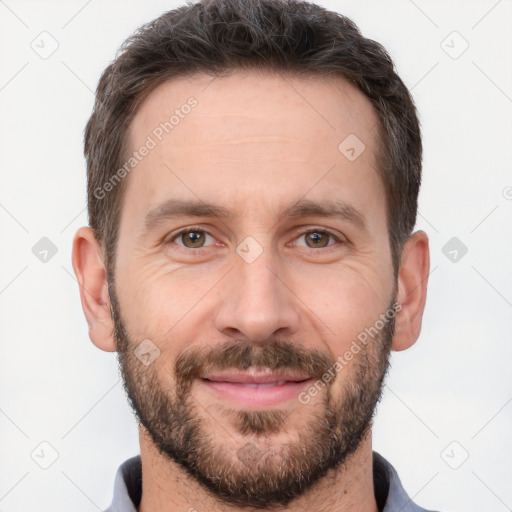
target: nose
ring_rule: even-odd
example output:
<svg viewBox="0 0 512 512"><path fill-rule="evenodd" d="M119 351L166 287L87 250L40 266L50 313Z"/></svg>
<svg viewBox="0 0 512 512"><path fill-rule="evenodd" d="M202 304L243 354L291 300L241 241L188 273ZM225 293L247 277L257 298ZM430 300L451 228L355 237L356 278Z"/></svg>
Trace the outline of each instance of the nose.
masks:
<svg viewBox="0 0 512 512"><path fill-rule="evenodd" d="M297 332L300 323L299 302L286 281L286 275L279 271L269 251L265 251L254 261L249 263L240 258L235 261L235 266L229 274L228 281L223 288L219 298L219 304L215 314L215 326L219 332L234 338L240 338L262 343L276 336L288 337Z"/></svg>

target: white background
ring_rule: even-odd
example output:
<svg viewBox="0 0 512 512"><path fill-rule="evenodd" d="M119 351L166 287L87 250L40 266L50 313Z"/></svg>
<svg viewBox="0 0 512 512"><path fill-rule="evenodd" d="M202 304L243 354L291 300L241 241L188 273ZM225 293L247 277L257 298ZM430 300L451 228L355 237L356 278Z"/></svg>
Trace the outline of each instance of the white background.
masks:
<svg viewBox="0 0 512 512"><path fill-rule="evenodd" d="M420 113L424 139L424 174L417 227L427 231L431 245L431 273L421 338L411 350L394 355L390 378L376 419L374 447L393 463L411 497L423 507L455 512L512 511L512 443L511 439L512 397L510 325L512 318L512 138L511 1L324 1L320 4L353 18L365 35L381 42L390 52L405 83L411 88ZM138 452L136 425L121 388L115 355L98 351L89 340L70 261L72 236L78 227L86 224L85 166L82 151L83 129L91 111L97 80L123 40L140 25L183 2L155 0L140 2L88 0L54 1L1 0L0 7L0 223L1 227L0 274L0 511L102 511L110 502L117 465ZM44 60L30 46L46 30L59 44L57 51ZM35 257L31 248L44 236L57 246L58 253L45 264ZM441 250L453 236L467 245L468 253L454 263ZM37 465L51 462L52 453L45 440L59 455L47 470ZM459 58L454 58L465 46L464 39L470 46Z"/></svg>

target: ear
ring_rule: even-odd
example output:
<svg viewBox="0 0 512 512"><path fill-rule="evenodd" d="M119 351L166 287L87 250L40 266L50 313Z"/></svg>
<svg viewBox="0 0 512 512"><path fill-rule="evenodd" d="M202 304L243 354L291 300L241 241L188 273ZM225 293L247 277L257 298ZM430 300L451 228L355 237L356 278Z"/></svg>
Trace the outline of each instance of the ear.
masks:
<svg viewBox="0 0 512 512"><path fill-rule="evenodd" d="M79 284L81 303L89 328L89 336L92 342L100 349L111 352L115 351L114 326L110 311L111 306L108 291L108 285L105 268L102 257L102 251L92 229L88 227L82 227L76 233L73 241L72 262L74 271Z"/></svg>
<svg viewBox="0 0 512 512"><path fill-rule="evenodd" d="M405 350L414 344L418 338L421 330L421 324L426 300L427 284L430 269L429 246L428 238L425 232L417 231L411 235L404 245L398 275L397 303L401 304L401 309L395 318L395 333L393 338L392 349L396 351Z"/></svg>

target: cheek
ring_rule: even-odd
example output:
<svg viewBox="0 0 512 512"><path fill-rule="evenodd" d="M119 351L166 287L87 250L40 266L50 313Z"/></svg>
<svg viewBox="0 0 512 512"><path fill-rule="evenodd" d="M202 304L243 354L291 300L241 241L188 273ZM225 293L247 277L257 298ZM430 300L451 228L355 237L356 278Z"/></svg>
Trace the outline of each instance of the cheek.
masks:
<svg viewBox="0 0 512 512"><path fill-rule="evenodd" d="M344 353L362 331L373 326L389 304L391 289L388 282L380 277L385 274L375 269L371 270L360 265L347 265L328 275L324 272L310 273L307 280L302 277L298 278L297 285L294 289L302 304L301 308L304 315L309 318L308 322L316 330L325 334L324 338L326 347L334 357Z"/></svg>
<svg viewBox="0 0 512 512"><path fill-rule="evenodd" d="M162 341L169 338L174 338L181 324L186 324L190 317L196 313L196 309L207 291L215 287L216 283L222 275L204 268L197 267L193 272L184 272L182 266L176 265L164 265L158 261L137 265L133 265L122 275L118 275L118 282L123 284L119 288L118 292L123 318L130 332L148 338Z"/></svg>

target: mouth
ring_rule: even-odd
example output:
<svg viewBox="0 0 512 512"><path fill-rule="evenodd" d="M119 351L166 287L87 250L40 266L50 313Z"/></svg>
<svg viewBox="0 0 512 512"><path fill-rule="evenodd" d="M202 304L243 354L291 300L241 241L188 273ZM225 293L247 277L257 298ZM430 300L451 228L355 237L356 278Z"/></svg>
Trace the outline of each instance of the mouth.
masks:
<svg viewBox="0 0 512 512"><path fill-rule="evenodd" d="M297 398L299 393L313 380L310 376L287 373L280 373L231 372L213 374L200 378L201 382L206 389L218 397L235 403L246 408L262 406L266 407L281 404Z"/></svg>

